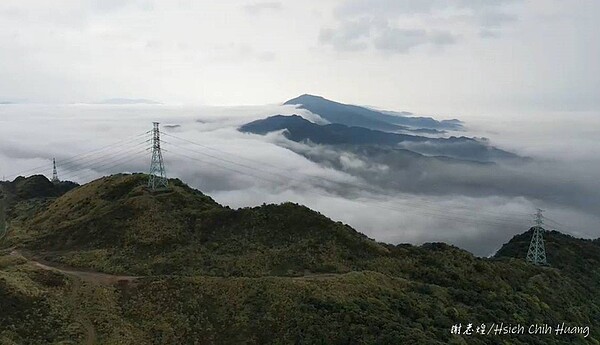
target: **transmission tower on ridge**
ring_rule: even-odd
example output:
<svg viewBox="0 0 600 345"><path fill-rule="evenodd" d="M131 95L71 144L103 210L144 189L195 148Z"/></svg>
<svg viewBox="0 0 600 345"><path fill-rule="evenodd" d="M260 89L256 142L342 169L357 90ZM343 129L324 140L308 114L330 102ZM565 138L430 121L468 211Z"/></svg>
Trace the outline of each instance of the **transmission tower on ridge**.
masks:
<svg viewBox="0 0 600 345"><path fill-rule="evenodd" d="M56 183L60 182L59 178L58 177L57 171L55 158L53 158L53 173L52 177L51 182Z"/></svg>
<svg viewBox="0 0 600 345"><path fill-rule="evenodd" d="M168 181L166 176L162 154L160 144L160 139L159 122L153 122L152 152L152 159L151 163L148 183L148 187L153 190L156 190L162 188L168 188Z"/></svg>
<svg viewBox="0 0 600 345"><path fill-rule="evenodd" d="M527 255L526 260L531 263L535 265L547 265L546 255L544 242L543 237L544 228L543 227L543 210L537 209L535 216L535 221L536 225L533 229L533 234L532 238Z"/></svg>

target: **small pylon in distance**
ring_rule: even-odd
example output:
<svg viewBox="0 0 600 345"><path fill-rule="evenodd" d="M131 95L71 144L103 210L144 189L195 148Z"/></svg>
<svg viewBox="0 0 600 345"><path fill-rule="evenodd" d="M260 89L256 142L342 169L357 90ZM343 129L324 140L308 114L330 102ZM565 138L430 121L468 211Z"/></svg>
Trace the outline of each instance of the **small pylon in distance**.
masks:
<svg viewBox="0 0 600 345"><path fill-rule="evenodd" d="M56 161L54 157L53 160L53 173L52 177L51 182L56 183L60 182L60 179L59 181L56 165Z"/></svg>
<svg viewBox="0 0 600 345"><path fill-rule="evenodd" d="M543 210L538 209L535 215L535 220L536 226L533 227L533 234L528 251L526 259L529 262L535 265L547 265L546 253L545 248L543 237L543 232L545 231L543 227Z"/></svg>
<svg viewBox="0 0 600 345"><path fill-rule="evenodd" d="M163 188L168 188L168 179L167 179L162 155L160 143L160 139L159 122L153 122L152 152L152 157L149 176L148 186L151 190L155 190Z"/></svg>

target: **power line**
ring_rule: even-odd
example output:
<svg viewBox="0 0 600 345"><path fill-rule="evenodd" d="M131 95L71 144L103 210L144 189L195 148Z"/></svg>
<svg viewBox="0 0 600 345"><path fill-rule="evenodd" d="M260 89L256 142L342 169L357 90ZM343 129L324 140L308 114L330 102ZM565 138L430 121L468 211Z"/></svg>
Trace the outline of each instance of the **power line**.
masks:
<svg viewBox="0 0 600 345"><path fill-rule="evenodd" d="M163 141L156 135L160 133L155 123L152 139L140 141L140 137L147 136L151 131L146 132L129 139L122 140L100 148L76 155L59 162L60 169L64 171L63 176L81 179L133 162L141 158L140 154L145 152L150 148L136 149L147 144L152 140L153 158L156 153L157 143L160 151L160 142L176 148L209 158L209 160L201 159L173 150L163 150L174 155L208 164L246 176L250 176L278 186L282 185L282 180L287 187L298 186L305 186L309 192L319 194L329 198L333 195L324 191L335 186L356 189L374 195L380 196L395 197L391 195L386 195L386 191L361 181L355 182L338 181L320 176L316 176L262 162L197 143L193 141L168 134L163 132L166 136L195 145L204 149L226 154L235 158L235 160L222 157L176 144ZM459 214L447 208L439 207L428 200L420 200L412 197L406 200L381 200L360 194L359 198L346 198L348 201L364 205L361 199L371 202L369 206L400 212L406 211L396 207L412 208L425 215L442 218L450 221L484 224L498 226L523 226L513 218L507 219L496 215L487 219L475 218ZM102 152L121 144L123 147L115 151ZM314 184L315 179L326 184ZM275 169L264 169L265 165ZM156 166L154 157L152 166ZM164 162L161 170L164 174ZM240 159L249 163L241 163ZM37 169L32 167L29 171ZM125 144L134 144L129 146Z"/></svg>
<svg viewBox="0 0 600 345"><path fill-rule="evenodd" d="M183 147L175 144L170 144L170 145L209 157L219 161L260 172L268 174L279 178L283 178L285 181L294 180L304 184L306 181L299 179L289 175L283 175L270 171L264 170L226 159L202 152ZM403 201L407 203L402 206L421 209L428 208L434 211L436 210L442 212L436 215L448 218L448 209L437 207L433 205L424 205L418 206L414 199ZM325 180L330 183L338 185L343 185L368 191L375 194L380 195L382 194L381 190L374 189L372 186L366 185L359 185L322 178L322 180ZM495 217L495 221L501 221L505 223L514 222L514 218L506 219L502 219L498 217ZM280 184L280 181L275 181L270 179L266 179L262 176L253 175L249 175L274 183ZM248 173L231 169L233 171L244 174ZM208 164L214 164L207 161L201 161ZM229 168L218 165L221 167L227 169ZM308 175L311 179L313 176Z"/></svg>
<svg viewBox="0 0 600 345"><path fill-rule="evenodd" d="M101 176L115 168L130 164L135 161L146 157L140 156L127 155L117 160L98 166L87 168L87 171L83 171L76 174L73 179L83 182L97 175ZM146 150L142 150L134 153L135 154L145 153ZM130 171L131 173L136 172L134 171Z"/></svg>
<svg viewBox="0 0 600 345"><path fill-rule="evenodd" d="M76 171L82 169L84 169L89 166L111 160L116 156L117 156L124 152L126 153L132 150L141 146L146 146L149 140L145 140L147 141L137 143L137 144L130 147L121 148L120 150L109 152L95 157L91 156L65 165L61 168L72 171Z"/></svg>
<svg viewBox="0 0 600 345"><path fill-rule="evenodd" d="M296 170L286 169L264 162L258 162L252 159L198 143L191 140L175 136L167 133L161 132L166 136L180 140L191 144L217 152L226 154L246 161L264 166L269 166L286 173L285 178L293 178L288 174L298 174L303 175L311 179L318 179L325 182L337 185L344 185L351 188L366 189L373 191L377 194L384 194L389 191L380 188L376 190L373 185L362 183L353 183L333 180L323 177L301 173ZM194 150L172 143L167 143L189 151L198 153L218 160L254 170L258 170L267 174L280 176L282 175L269 170L265 170L223 158L212 155L207 153ZM497 213L485 210L478 210L478 213L484 213L497 218L505 218L510 221L517 217L524 217L530 215L527 213L513 213L514 217L508 216L507 218L506 213ZM410 198L410 203L420 202L425 204L429 204L433 207L439 207L429 200L411 194ZM453 206L456 209L469 209L465 207ZM390 184L400 187L398 184L392 183ZM355 178L355 176L349 175Z"/></svg>
<svg viewBox="0 0 600 345"><path fill-rule="evenodd" d="M556 225L558 225L559 227L563 227L566 225L561 224L561 223L549 218L546 216L544 216L544 220L545 219Z"/></svg>
<svg viewBox="0 0 600 345"><path fill-rule="evenodd" d="M128 139L124 139L102 147L100 148L77 154L64 159L62 161L63 164L71 162L76 160L81 159L86 156L96 152L100 152L112 147L134 141L138 138L142 136L147 135L151 131L147 131ZM40 166L31 168L14 173L6 176L7 180L11 180L21 175L46 169L48 166L47 164Z"/></svg>
<svg viewBox="0 0 600 345"><path fill-rule="evenodd" d="M457 215L451 215L447 213L437 213L415 205L400 205L414 208L422 214L454 221L459 222L475 223L496 226L505 226L509 224L508 222L499 220L490 220L478 219ZM175 155L212 165L223 169L254 177L277 185L281 185L281 181L272 179L259 175L252 174L219 164L206 160L201 159L176 152L168 150L163 150ZM402 213L406 210L388 206L382 201L371 198L364 198L376 203L368 205L371 206L398 212ZM312 188L309 190L313 193L318 194L329 198L333 195L324 193ZM345 199L345 200L363 205L364 207L365 204L353 199ZM517 227L521 227L524 225L516 222L509 225ZM303 180L298 182L303 183Z"/></svg>
<svg viewBox="0 0 600 345"><path fill-rule="evenodd" d="M144 158L136 155L147 152L148 148L144 148L135 152L129 151L121 154L117 156L112 157L111 161L106 161L102 164L94 164L88 165L76 171L70 172L66 174L72 178L84 179L94 175L103 172L100 170L107 171L113 168L119 166L130 163L136 159Z"/></svg>
<svg viewBox="0 0 600 345"><path fill-rule="evenodd" d="M402 204L401 206L417 209L419 212L436 217L458 221L472 222L474 218L469 218L463 217L456 215L453 216L449 215L448 210L442 212L434 213L430 211L428 212L424 210L427 208L430 210L434 210L430 207L419 206L415 204ZM524 225L521 223L516 223L514 219L511 220L495 219L493 220L479 220L479 223L486 223L489 225L500 225L504 226L510 223L510 224L521 227ZM270 179L266 179L261 176L250 174L237 170L226 167L221 165L217 165L222 168L230 170L244 174L249 175L274 183L281 184L281 181L275 181ZM384 208L389 209L396 211L404 212L406 210L401 210L393 208L387 206ZM216 165L211 162L203 160L198 160L208 164ZM367 198L371 201L375 201L381 203L381 201L371 198ZM331 198L331 194L327 194L319 193L320 194ZM351 198L346 200L352 200Z"/></svg>

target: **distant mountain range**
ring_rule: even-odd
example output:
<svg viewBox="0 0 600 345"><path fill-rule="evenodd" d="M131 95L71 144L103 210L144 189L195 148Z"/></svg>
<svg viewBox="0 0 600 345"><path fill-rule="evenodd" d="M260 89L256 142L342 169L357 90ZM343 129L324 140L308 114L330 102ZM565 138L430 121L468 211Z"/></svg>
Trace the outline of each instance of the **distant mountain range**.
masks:
<svg viewBox="0 0 600 345"><path fill-rule="evenodd" d="M462 123L457 119L440 121L427 117L420 117L404 116L411 113L405 112L401 113L385 111L379 111L359 106L340 103L329 100L319 96L305 94L293 99L286 101L284 105L296 105L313 113L332 123L344 124L348 126L355 126L378 130L397 132L402 130L419 129L442 130L458 130L462 129Z"/></svg>
<svg viewBox="0 0 600 345"><path fill-rule="evenodd" d="M112 104L119 105L138 104L160 104L162 103L156 101L145 99L139 99L119 98L113 98L109 99L105 99L97 103L100 104Z"/></svg>
<svg viewBox="0 0 600 345"><path fill-rule="evenodd" d="M361 179L374 188L376 193L394 193L401 192L443 195L456 193L469 196L500 195L515 197L523 194L522 188L512 188L504 183L509 176L514 176L509 167L530 161L530 159L492 146L487 139L458 136L441 137L438 129L423 129L438 131L435 137L421 135L417 132L404 130L405 125L396 125L383 121L392 117L406 119L396 115L388 115L365 108L337 103L315 96L305 95L285 103L304 102L312 105L317 104L326 108L311 107L309 111L315 112L331 123L327 124L314 123L298 115L276 115L244 124L237 129L242 132L263 135L273 132L281 132L283 136L291 141L278 141L277 144L321 166L334 169ZM459 120L446 122L421 117L416 123L432 127L463 128ZM354 192L352 188L335 188L335 193L351 196ZM304 143L299 145L290 142ZM364 125L349 125L351 123Z"/></svg>
<svg viewBox="0 0 600 345"><path fill-rule="evenodd" d="M298 142L308 141L316 144L329 145L376 145L407 149L424 155L435 156L441 156L479 162L491 162L508 159L519 159L518 155L490 146L487 141L464 137L434 138L375 130L367 128L336 123L324 125L320 125L309 121L297 115L288 116L276 115L264 119L251 122L239 127L240 131L263 135L272 131L287 130L283 133L288 139Z"/></svg>

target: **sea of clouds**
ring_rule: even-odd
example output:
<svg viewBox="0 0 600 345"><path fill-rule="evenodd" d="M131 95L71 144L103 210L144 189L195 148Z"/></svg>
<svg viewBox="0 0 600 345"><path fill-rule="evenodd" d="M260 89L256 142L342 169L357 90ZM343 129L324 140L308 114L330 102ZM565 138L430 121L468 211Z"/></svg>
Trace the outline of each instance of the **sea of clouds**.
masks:
<svg viewBox="0 0 600 345"><path fill-rule="evenodd" d="M485 136L496 146L533 159L521 165L497 166L483 170L447 169L427 171L393 171L383 162L374 163L346 152L330 148L288 141L281 132L262 136L237 132L239 125L275 114L299 114L312 121L323 122L318 116L291 106L270 105L264 106L217 107L150 105L36 105L12 104L0 106L0 178L11 180L17 176L38 173L52 176L51 158L56 157L60 178L84 183L106 174L121 172L147 172L150 164L149 133L153 121L162 122L164 156L168 176L179 178L225 205L241 207L290 201L306 205L335 220L343 221L376 240L393 243L407 242L416 244L439 241L448 242L482 256L491 255L514 235L526 231L532 224L532 214L537 207L543 208L550 219L547 226L580 237L595 238L600 234L600 115L592 113L564 113L521 116L463 116L468 131L460 135ZM382 170L407 188L386 189L369 178ZM324 159L338 159L345 169L339 169L307 159L306 152Z"/></svg>

